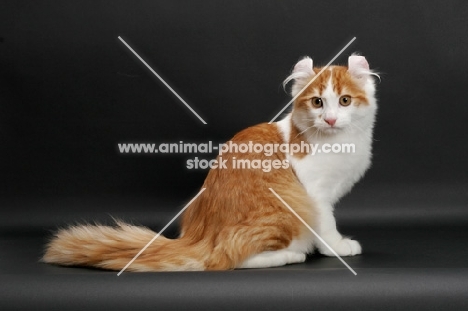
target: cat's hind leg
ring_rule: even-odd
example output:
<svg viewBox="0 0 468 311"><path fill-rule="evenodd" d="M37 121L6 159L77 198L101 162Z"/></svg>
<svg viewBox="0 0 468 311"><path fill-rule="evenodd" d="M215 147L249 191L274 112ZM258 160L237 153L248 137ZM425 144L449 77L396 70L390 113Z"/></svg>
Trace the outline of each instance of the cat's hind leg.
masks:
<svg viewBox="0 0 468 311"><path fill-rule="evenodd" d="M292 226L284 227L282 231L277 225L257 226L236 225L223 228L217 236L214 242L214 247L212 252L209 256L205 263L206 270L220 270L235 269L248 258L255 254L259 254L265 252L274 252L279 250L286 249L291 242L293 237L292 230Z"/></svg>
<svg viewBox="0 0 468 311"><path fill-rule="evenodd" d="M236 268L263 268L276 267L296 263L300 263L304 262L306 258L306 254L296 252L286 249L283 249L275 251L266 251L262 253L254 255L248 258Z"/></svg>

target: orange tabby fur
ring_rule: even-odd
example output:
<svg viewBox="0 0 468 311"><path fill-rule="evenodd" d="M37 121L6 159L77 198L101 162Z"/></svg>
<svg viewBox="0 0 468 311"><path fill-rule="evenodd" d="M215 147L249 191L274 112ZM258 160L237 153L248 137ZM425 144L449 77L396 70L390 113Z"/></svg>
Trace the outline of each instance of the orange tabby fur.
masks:
<svg viewBox="0 0 468 311"><path fill-rule="evenodd" d="M267 188L272 188L306 221L313 227L315 218L313 203L290 166L265 172L261 169L233 169L232 164L233 159L285 160L285 156L281 151L268 157L262 153L233 153L222 154L223 161L227 159L227 169L211 169L203 185L206 190L193 202L183 214L181 224L181 238L173 240L160 236L126 269L130 271L218 270L234 269L250 256L266 251L277 250L288 247L292 240L307 234L307 229ZM116 226L96 226L90 225L73 227L59 231L48 245L42 261L56 264L90 266L115 270L120 270L157 234L146 228L133 226L118 222ZM265 123L245 129L233 137L232 143L284 143L276 124ZM302 139L300 134L295 140Z"/></svg>

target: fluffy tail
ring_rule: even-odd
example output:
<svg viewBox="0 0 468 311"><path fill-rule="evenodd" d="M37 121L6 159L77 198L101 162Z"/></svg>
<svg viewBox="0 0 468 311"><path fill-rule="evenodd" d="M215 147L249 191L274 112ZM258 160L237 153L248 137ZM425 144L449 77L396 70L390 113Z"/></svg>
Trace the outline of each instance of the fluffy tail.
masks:
<svg viewBox="0 0 468 311"><path fill-rule="evenodd" d="M118 221L116 226L85 225L72 227L58 231L47 246L45 254L42 259L43 262L71 266L88 266L113 270L122 270L146 244L154 238L156 233L147 228L129 225ZM160 236L125 270L138 272L159 271L178 271L201 270L205 269L203 254L207 253L203 246L183 238L173 240Z"/></svg>

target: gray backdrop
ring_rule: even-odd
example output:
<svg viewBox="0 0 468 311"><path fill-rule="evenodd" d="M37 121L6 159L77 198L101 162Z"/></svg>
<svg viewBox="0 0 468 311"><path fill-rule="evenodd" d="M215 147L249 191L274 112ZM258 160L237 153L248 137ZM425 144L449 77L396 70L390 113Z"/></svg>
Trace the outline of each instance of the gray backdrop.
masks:
<svg viewBox="0 0 468 311"><path fill-rule="evenodd" d="M289 310L385 310L461 310L466 309L468 204L466 146L467 141L468 5L465 0L434 1L310 1L225 1L213 0L191 1L17 1L0 1L0 309L88 310L92 309ZM120 156L116 145L120 142L223 142L247 126L269 121L290 99L280 86L296 61L305 54L313 57L316 64L325 65L353 36L358 38L336 62L344 64L351 52L361 52L383 79L378 86L379 108L375 137L373 166L360 184L336 208L339 230L361 241L365 254L345 259L359 274L354 277L338 260L314 254L305 263L270 269L190 273L125 274L117 278L115 272L52 266L38 262L51 229L85 220L111 221L111 215L160 230L199 189L207 171L186 170L184 161L196 155ZM208 124L204 125L160 83L119 40L120 35L189 102ZM176 236L175 223L163 235Z"/></svg>
<svg viewBox="0 0 468 311"><path fill-rule="evenodd" d="M466 183L467 165L466 157L468 61L466 55L468 44L468 7L464 1L338 1L203 1L3 1L0 10L0 141L2 148L0 167L0 194L13 212L24 207L10 203L17 199L56 198L86 198L123 196L133 198L141 197L175 199L181 204L197 192L206 174L203 170L186 170L185 161L195 155L122 156L117 151L118 142L178 142L224 141L245 127L270 120L290 99L282 89L281 83L299 58L309 54L317 64L325 65L353 36L358 38L336 62L344 64L351 53L357 51L366 56L372 68L381 73L382 82L378 84L379 109L375 137L373 166L359 187L414 184L449 185ZM119 40L120 35L209 123L205 126L163 86ZM102 212L112 210L100 206Z"/></svg>

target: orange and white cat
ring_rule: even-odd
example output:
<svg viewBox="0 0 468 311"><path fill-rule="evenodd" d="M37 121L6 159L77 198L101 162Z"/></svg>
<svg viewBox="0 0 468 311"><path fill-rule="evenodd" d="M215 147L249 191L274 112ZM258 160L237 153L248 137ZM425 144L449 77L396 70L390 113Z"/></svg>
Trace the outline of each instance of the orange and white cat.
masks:
<svg viewBox="0 0 468 311"><path fill-rule="evenodd" d="M330 66L319 75L320 68L314 68L312 60L307 57L298 62L285 82L293 81L292 96L296 96L314 77L315 79L295 100L292 111L281 121L269 124L265 123L248 128L235 135L231 141L237 144L251 142L257 144L298 144L303 143L320 145L355 144L354 153L290 153L278 151L268 156L263 153L246 153L231 151L221 155L228 167L211 169L202 187L206 189L194 201L182 215L180 238L170 239L160 236L128 267L128 271L222 270L240 268L262 268L304 262L307 254L316 250L325 255L334 256L269 189L270 187L341 256L353 256L362 252L359 242L344 237L338 233L332 207L363 175L370 165L373 126L377 107L375 96L374 74L363 56L353 55L348 58L348 66ZM115 226L86 225L69 227L58 231L47 246L43 261L55 264L89 266L120 271L157 233L143 227L117 222ZM276 160L289 164L269 171L257 168L241 169L232 167L233 160Z"/></svg>

